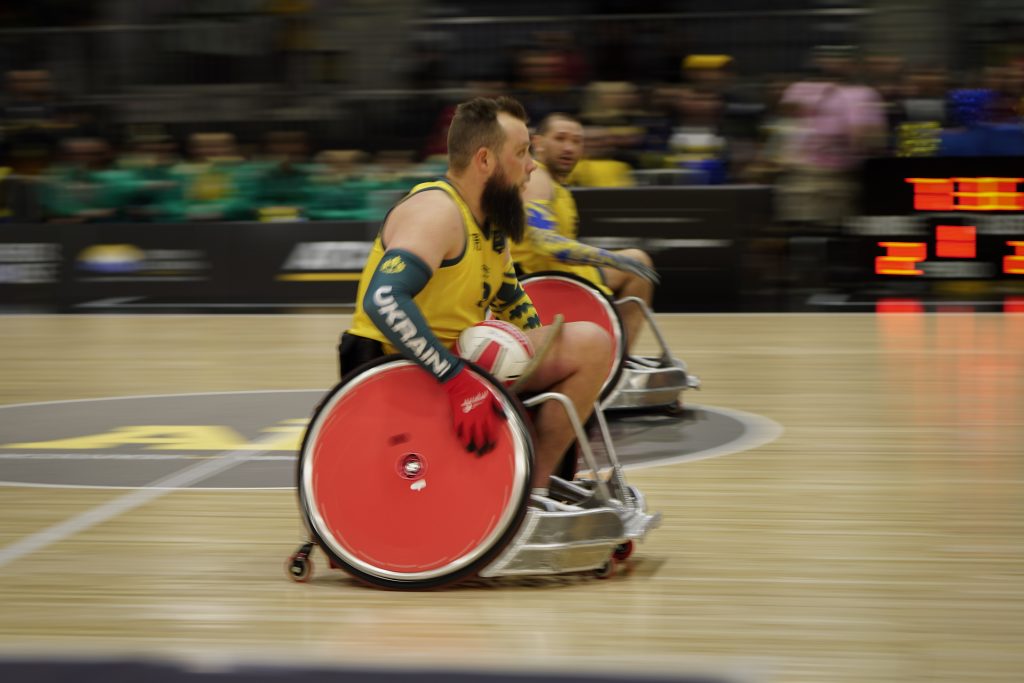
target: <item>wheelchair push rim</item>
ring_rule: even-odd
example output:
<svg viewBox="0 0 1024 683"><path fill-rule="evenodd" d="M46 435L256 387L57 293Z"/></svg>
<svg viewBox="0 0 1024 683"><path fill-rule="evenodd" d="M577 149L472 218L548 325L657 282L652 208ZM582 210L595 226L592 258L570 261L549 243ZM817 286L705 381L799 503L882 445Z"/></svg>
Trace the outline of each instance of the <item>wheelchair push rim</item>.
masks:
<svg viewBox="0 0 1024 683"><path fill-rule="evenodd" d="M297 481L301 509L313 538L338 567L364 581L384 588L415 589L438 587L477 574L512 540L525 514L532 460L532 441L522 405L492 377L476 366L470 366L497 398L507 419L500 423L495 449L482 457L466 452L453 433L447 396L432 376L412 362L393 355L364 366L337 385L322 401L307 427L298 464Z"/></svg>

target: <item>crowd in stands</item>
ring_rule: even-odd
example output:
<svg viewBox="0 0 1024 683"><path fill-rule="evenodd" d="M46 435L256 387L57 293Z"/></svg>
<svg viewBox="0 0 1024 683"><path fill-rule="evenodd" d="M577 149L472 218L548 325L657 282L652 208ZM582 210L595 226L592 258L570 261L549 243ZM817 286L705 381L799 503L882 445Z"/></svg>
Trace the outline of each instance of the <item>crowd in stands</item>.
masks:
<svg viewBox="0 0 1024 683"><path fill-rule="evenodd" d="M578 115L586 129L586 154L570 180L578 186L607 187L652 184L772 183L776 186L783 220L828 222L850 211L857 166L869 156L1024 155L1024 60L1009 60L964 81L939 68L911 68L895 57L861 58L847 51L817 50L810 73L800 76L740 80L735 62L727 55L690 55L682 61L678 82L587 81L586 65L562 48L523 54L513 81L466 84L466 94L513 93L525 103L534 122L555 110ZM337 219L376 220L395 198L418 182L444 173L444 137L428 132L416 150L323 148L306 130L284 127L259 133L258 139L239 139L233 131L212 128L178 137L160 123L117 131L80 108L63 106L45 69L8 71L0 111L0 187L5 178L32 179L44 221L105 221L314 220ZM438 108L432 131L443 131L452 112L450 106Z"/></svg>

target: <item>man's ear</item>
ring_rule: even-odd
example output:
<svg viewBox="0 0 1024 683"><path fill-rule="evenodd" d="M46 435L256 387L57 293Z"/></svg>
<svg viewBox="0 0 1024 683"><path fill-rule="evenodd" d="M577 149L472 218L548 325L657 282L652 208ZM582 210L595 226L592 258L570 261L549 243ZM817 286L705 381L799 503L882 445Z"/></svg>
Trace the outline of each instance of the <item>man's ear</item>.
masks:
<svg viewBox="0 0 1024 683"><path fill-rule="evenodd" d="M493 152L488 147L480 147L474 155L473 160L474 167L486 176L490 175L497 160Z"/></svg>

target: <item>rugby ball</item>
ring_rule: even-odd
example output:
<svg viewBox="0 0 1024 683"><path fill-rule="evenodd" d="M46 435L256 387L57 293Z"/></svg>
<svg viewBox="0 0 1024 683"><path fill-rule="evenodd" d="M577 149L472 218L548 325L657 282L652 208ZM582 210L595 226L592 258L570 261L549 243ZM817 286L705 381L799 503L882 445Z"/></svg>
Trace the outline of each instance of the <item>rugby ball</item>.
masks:
<svg viewBox="0 0 1024 683"><path fill-rule="evenodd" d="M534 354L534 350L528 337L515 325L503 321L490 319L467 328L460 334L455 346L456 354L477 364L500 380L505 386L509 386L517 380L527 368Z"/></svg>

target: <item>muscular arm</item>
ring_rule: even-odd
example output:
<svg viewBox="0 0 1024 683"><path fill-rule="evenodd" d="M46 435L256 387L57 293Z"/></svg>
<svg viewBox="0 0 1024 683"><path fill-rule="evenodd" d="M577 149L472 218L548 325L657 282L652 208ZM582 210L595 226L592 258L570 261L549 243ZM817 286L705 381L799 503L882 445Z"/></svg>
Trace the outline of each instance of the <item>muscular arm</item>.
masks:
<svg viewBox="0 0 1024 683"><path fill-rule="evenodd" d="M527 202L527 223L526 238L534 250L562 263L584 264L607 267L634 272L638 269L634 260L598 247L588 245L560 234L556 229L557 220L550 208L550 202L536 201Z"/></svg>
<svg viewBox="0 0 1024 683"><path fill-rule="evenodd" d="M382 238L386 251L370 281L362 302L364 311L392 344L405 356L417 362L441 381L451 379L464 364L437 339L413 298L422 290L444 259L458 254L463 249L464 233L457 207L441 192L423 192L408 199L393 210L382 230Z"/></svg>
<svg viewBox="0 0 1024 683"><path fill-rule="evenodd" d="M503 274L502 283L490 305L490 309L498 319L517 325L520 329L527 330L541 327L539 316L529 296L522 287L515 272L513 263L510 257L506 259L506 268Z"/></svg>
<svg viewBox="0 0 1024 683"><path fill-rule="evenodd" d="M554 192L554 182L548 171L539 167L532 175L524 193L527 215L527 226L524 240L529 242L532 249L537 252L562 263L583 264L629 271L655 282L658 276L643 264L634 259L583 243L560 234L556 229L557 219L551 208Z"/></svg>

